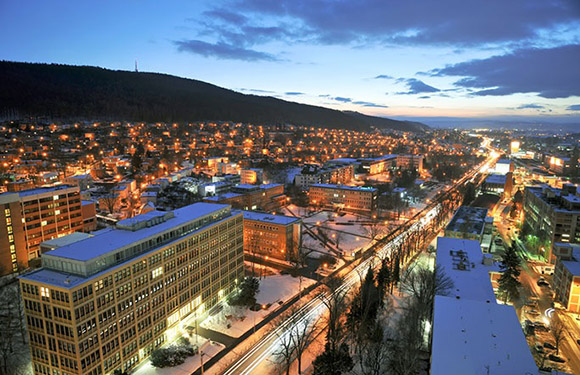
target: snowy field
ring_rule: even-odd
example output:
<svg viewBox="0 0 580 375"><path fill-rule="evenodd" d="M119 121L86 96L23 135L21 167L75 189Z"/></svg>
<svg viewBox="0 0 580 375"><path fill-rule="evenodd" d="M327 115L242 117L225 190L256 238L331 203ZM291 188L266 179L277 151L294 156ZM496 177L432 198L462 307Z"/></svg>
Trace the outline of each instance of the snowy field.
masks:
<svg viewBox="0 0 580 375"><path fill-rule="evenodd" d="M300 278L295 278L290 275L278 275L267 276L260 280L260 285L259 292L257 296L257 303L261 305L270 305L268 308L257 311L252 311L247 308L234 307L225 304L221 312L213 316L209 317L201 323L202 327L223 333L232 337L239 337L259 323L264 317L279 307L284 302L299 293L300 285ZM302 290L314 283L316 281L302 277Z"/></svg>

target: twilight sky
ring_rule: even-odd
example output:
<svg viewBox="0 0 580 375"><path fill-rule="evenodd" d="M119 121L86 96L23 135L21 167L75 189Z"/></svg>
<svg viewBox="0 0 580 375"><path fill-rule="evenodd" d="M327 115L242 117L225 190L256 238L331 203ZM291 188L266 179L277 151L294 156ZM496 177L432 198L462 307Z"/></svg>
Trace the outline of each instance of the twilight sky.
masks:
<svg viewBox="0 0 580 375"><path fill-rule="evenodd" d="M275 96L299 102L390 117L465 117L524 116L531 119L555 119L575 121L580 120L580 0L418 0L414 1L386 0L188 0L179 1L133 0L68 1L0 0L0 60L93 65L111 69L132 70L137 59L140 71L160 72L204 81L246 93Z"/></svg>

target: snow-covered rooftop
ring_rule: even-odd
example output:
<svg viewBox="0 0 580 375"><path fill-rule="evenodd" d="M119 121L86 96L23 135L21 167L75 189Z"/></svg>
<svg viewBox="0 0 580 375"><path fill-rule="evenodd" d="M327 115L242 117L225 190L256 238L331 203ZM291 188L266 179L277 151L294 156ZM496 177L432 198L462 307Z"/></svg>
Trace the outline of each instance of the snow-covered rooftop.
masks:
<svg viewBox="0 0 580 375"><path fill-rule="evenodd" d="M437 253L436 264L442 266L446 275L453 280L454 285L453 289L448 292L450 296L465 299L484 301L495 301L496 299L490 280L489 271L497 271L496 267L487 266L483 264L483 255L479 241L445 237L439 237L437 240Z"/></svg>
<svg viewBox="0 0 580 375"><path fill-rule="evenodd" d="M471 375L494 374L517 375L525 375L538 374L538 370L513 307L508 305L499 305L493 301L489 302L464 299L458 299L454 297L436 296L434 306L433 339L430 375L448 375L452 374Z"/></svg>
<svg viewBox="0 0 580 375"><path fill-rule="evenodd" d="M356 191L373 192L378 190L375 188L370 187L348 186L344 185L322 184L312 184L311 187L315 187L328 188L343 190L351 190Z"/></svg>
<svg viewBox="0 0 580 375"><path fill-rule="evenodd" d="M251 220L283 225L287 225L298 221L299 218L282 215L274 215L270 214L251 211L242 211L245 220Z"/></svg>

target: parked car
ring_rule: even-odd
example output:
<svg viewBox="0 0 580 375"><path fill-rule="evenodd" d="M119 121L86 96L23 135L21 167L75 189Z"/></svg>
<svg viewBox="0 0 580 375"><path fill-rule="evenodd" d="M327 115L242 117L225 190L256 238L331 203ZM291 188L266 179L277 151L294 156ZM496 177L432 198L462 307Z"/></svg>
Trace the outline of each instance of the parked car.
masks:
<svg viewBox="0 0 580 375"><path fill-rule="evenodd" d="M549 342L544 342L543 346L546 348L554 350L557 348Z"/></svg>
<svg viewBox="0 0 580 375"><path fill-rule="evenodd" d="M565 359L562 358L556 355L552 354L550 354L548 358L552 361L555 362L561 363L565 363L566 362Z"/></svg>
<svg viewBox="0 0 580 375"><path fill-rule="evenodd" d="M537 316L541 314L537 311L533 309L530 310L526 312L526 313L533 316Z"/></svg>
<svg viewBox="0 0 580 375"><path fill-rule="evenodd" d="M539 353L544 353L545 351L544 352L544 347L542 345L538 344L535 345L535 350Z"/></svg>

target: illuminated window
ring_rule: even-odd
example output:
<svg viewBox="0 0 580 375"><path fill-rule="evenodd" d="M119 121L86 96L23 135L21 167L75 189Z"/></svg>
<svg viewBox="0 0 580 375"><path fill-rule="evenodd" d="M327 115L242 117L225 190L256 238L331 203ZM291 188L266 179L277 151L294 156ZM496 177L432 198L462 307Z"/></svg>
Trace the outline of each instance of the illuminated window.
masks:
<svg viewBox="0 0 580 375"><path fill-rule="evenodd" d="M157 277L162 275L163 273L163 266L160 266L152 271L152 277L153 279Z"/></svg>
<svg viewBox="0 0 580 375"><path fill-rule="evenodd" d="M49 298L50 292L49 294L49 289L45 287L40 287L40 291L41 297L45 298Z"/></svg>

